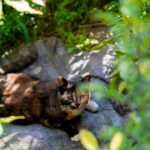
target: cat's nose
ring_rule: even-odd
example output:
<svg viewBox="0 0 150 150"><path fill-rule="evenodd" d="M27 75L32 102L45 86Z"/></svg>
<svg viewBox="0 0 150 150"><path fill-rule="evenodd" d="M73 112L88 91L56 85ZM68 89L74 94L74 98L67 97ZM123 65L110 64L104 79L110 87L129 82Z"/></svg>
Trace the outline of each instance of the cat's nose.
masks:
<svg viewBox="0 0 150 150"><path fill-rule="evenodd" d="M78 102L76 103L77 107L80 106L80 102Z"/></svg>
<svg viewBox="0 0 150 150"><path fill-rule="evenodd" d="M72 109L76 109L77 107L78 106L74 103L72 103L71 106Z"/></svg>

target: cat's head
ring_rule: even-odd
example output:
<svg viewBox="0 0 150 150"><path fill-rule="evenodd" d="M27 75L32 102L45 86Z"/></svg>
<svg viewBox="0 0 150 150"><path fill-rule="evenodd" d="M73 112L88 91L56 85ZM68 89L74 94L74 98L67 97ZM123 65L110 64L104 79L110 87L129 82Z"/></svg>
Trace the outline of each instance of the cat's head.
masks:
<svg viewBox="0 0 150 150"><path fill-rule="evenodd" d="M87 90L83 90L81 86L81 84L76 84L66 80L64 77L61 76L57 78L59 85L59 97L62 110L71 115L73 116L68 117L71 119L76 116L79 115L84 108L88 102L89 98L89 91ZM83 79L82 79L81 83L85 83L86 82L88 78L86 77Z"/></svg>

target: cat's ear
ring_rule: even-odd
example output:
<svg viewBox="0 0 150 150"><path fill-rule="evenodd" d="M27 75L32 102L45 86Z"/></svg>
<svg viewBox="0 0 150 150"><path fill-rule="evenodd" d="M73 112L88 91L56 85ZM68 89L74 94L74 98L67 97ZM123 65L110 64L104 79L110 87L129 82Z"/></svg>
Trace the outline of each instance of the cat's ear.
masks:
<svg viewBox="0 0 150 150"><path fill-rule="evenodd" d="M63 76L60 76L56 79L58 80L58 84L60 87L65 86L69 83L68 82Z"/></svg>
<svg viewBox="0 0 150 150"><path fill-rule="evenodd" d="M88 73L84 75L83 74L81 81L86 82L90 82L91 77L89 73Z"/></svg>

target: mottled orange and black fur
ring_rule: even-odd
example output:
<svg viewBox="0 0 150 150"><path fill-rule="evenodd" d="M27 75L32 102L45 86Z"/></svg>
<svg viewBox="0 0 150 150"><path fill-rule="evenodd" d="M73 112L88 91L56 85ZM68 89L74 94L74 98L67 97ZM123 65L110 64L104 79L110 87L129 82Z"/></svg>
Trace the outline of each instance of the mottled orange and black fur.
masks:
<svg viewBox="0 0 150 150"><path fill-rule="evenodd" d="M25 116L25 119L21 120L17 120L17 122L24 124L36 123L40 123L47 126L54 127L62 128L71 132L70 128L73 129L69 123L77 117L81 113L85 106L88 102L89 96L88 92L83 92L76 90L76 85L68 81L60 75L56 80L50 81L42 81L38 79L35 79L27 75L21 74L8 74L0 77L0 102L3 106L0 109L0 117L6 117L11 115L20 116Z"/></svg>

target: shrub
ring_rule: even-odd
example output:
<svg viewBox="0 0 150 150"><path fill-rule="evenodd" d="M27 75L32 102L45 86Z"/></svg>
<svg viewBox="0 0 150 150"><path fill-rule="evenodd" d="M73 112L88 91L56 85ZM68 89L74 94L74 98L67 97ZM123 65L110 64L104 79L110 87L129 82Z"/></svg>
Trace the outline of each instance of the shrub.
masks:
<svg viewBox="0 0 150 150"><path fill-rule="evenodd" d="M124 103L128 104L133 111L134 112L129 115L129 119L125 127L121 131L124 136L122 146L119 148L124 150L131 149L135 149L135 150L139 149L148 150L150 147L149 139L150 141L150 132L149 134L150 126L149 120L150 116L150 102L149 104L150 96L150 91L149 93L150 87L150 35L149 33L150 29L149 12L150 8L150 4L148 0L120 0L120 6L119 13L107 12L100 12L98 17L105 21L111 28L110 31L113 35L113 50L116 54L116 59L114 62L114 67L112 75L113 75L112 81L109 87L108 93L107 93L110 98L117 101L117 102Z"/></svg>
<svg viewBox="0 0 150 150"><path fill-rule="evenodd" d="M73 51L75 45L83 42L86 38L86 33L82 30L78 31L78 25L88 23L91 21L90 16L94 9L99 7L103 8L104 4L109 2L109 0L93 0L92 2L89 0L83 0L79 1L71 0L70 1L66 0L61 1L59 0L46 0L46 3L42 3L42 0L17 0L19 1L11 0L2 0L0 3L0 54L4 53L8 48L16 45L21 42L26 42L26 43L30 42L34 39L40 37L53 35L61 37L64 40L69 51Z"/></svg>

